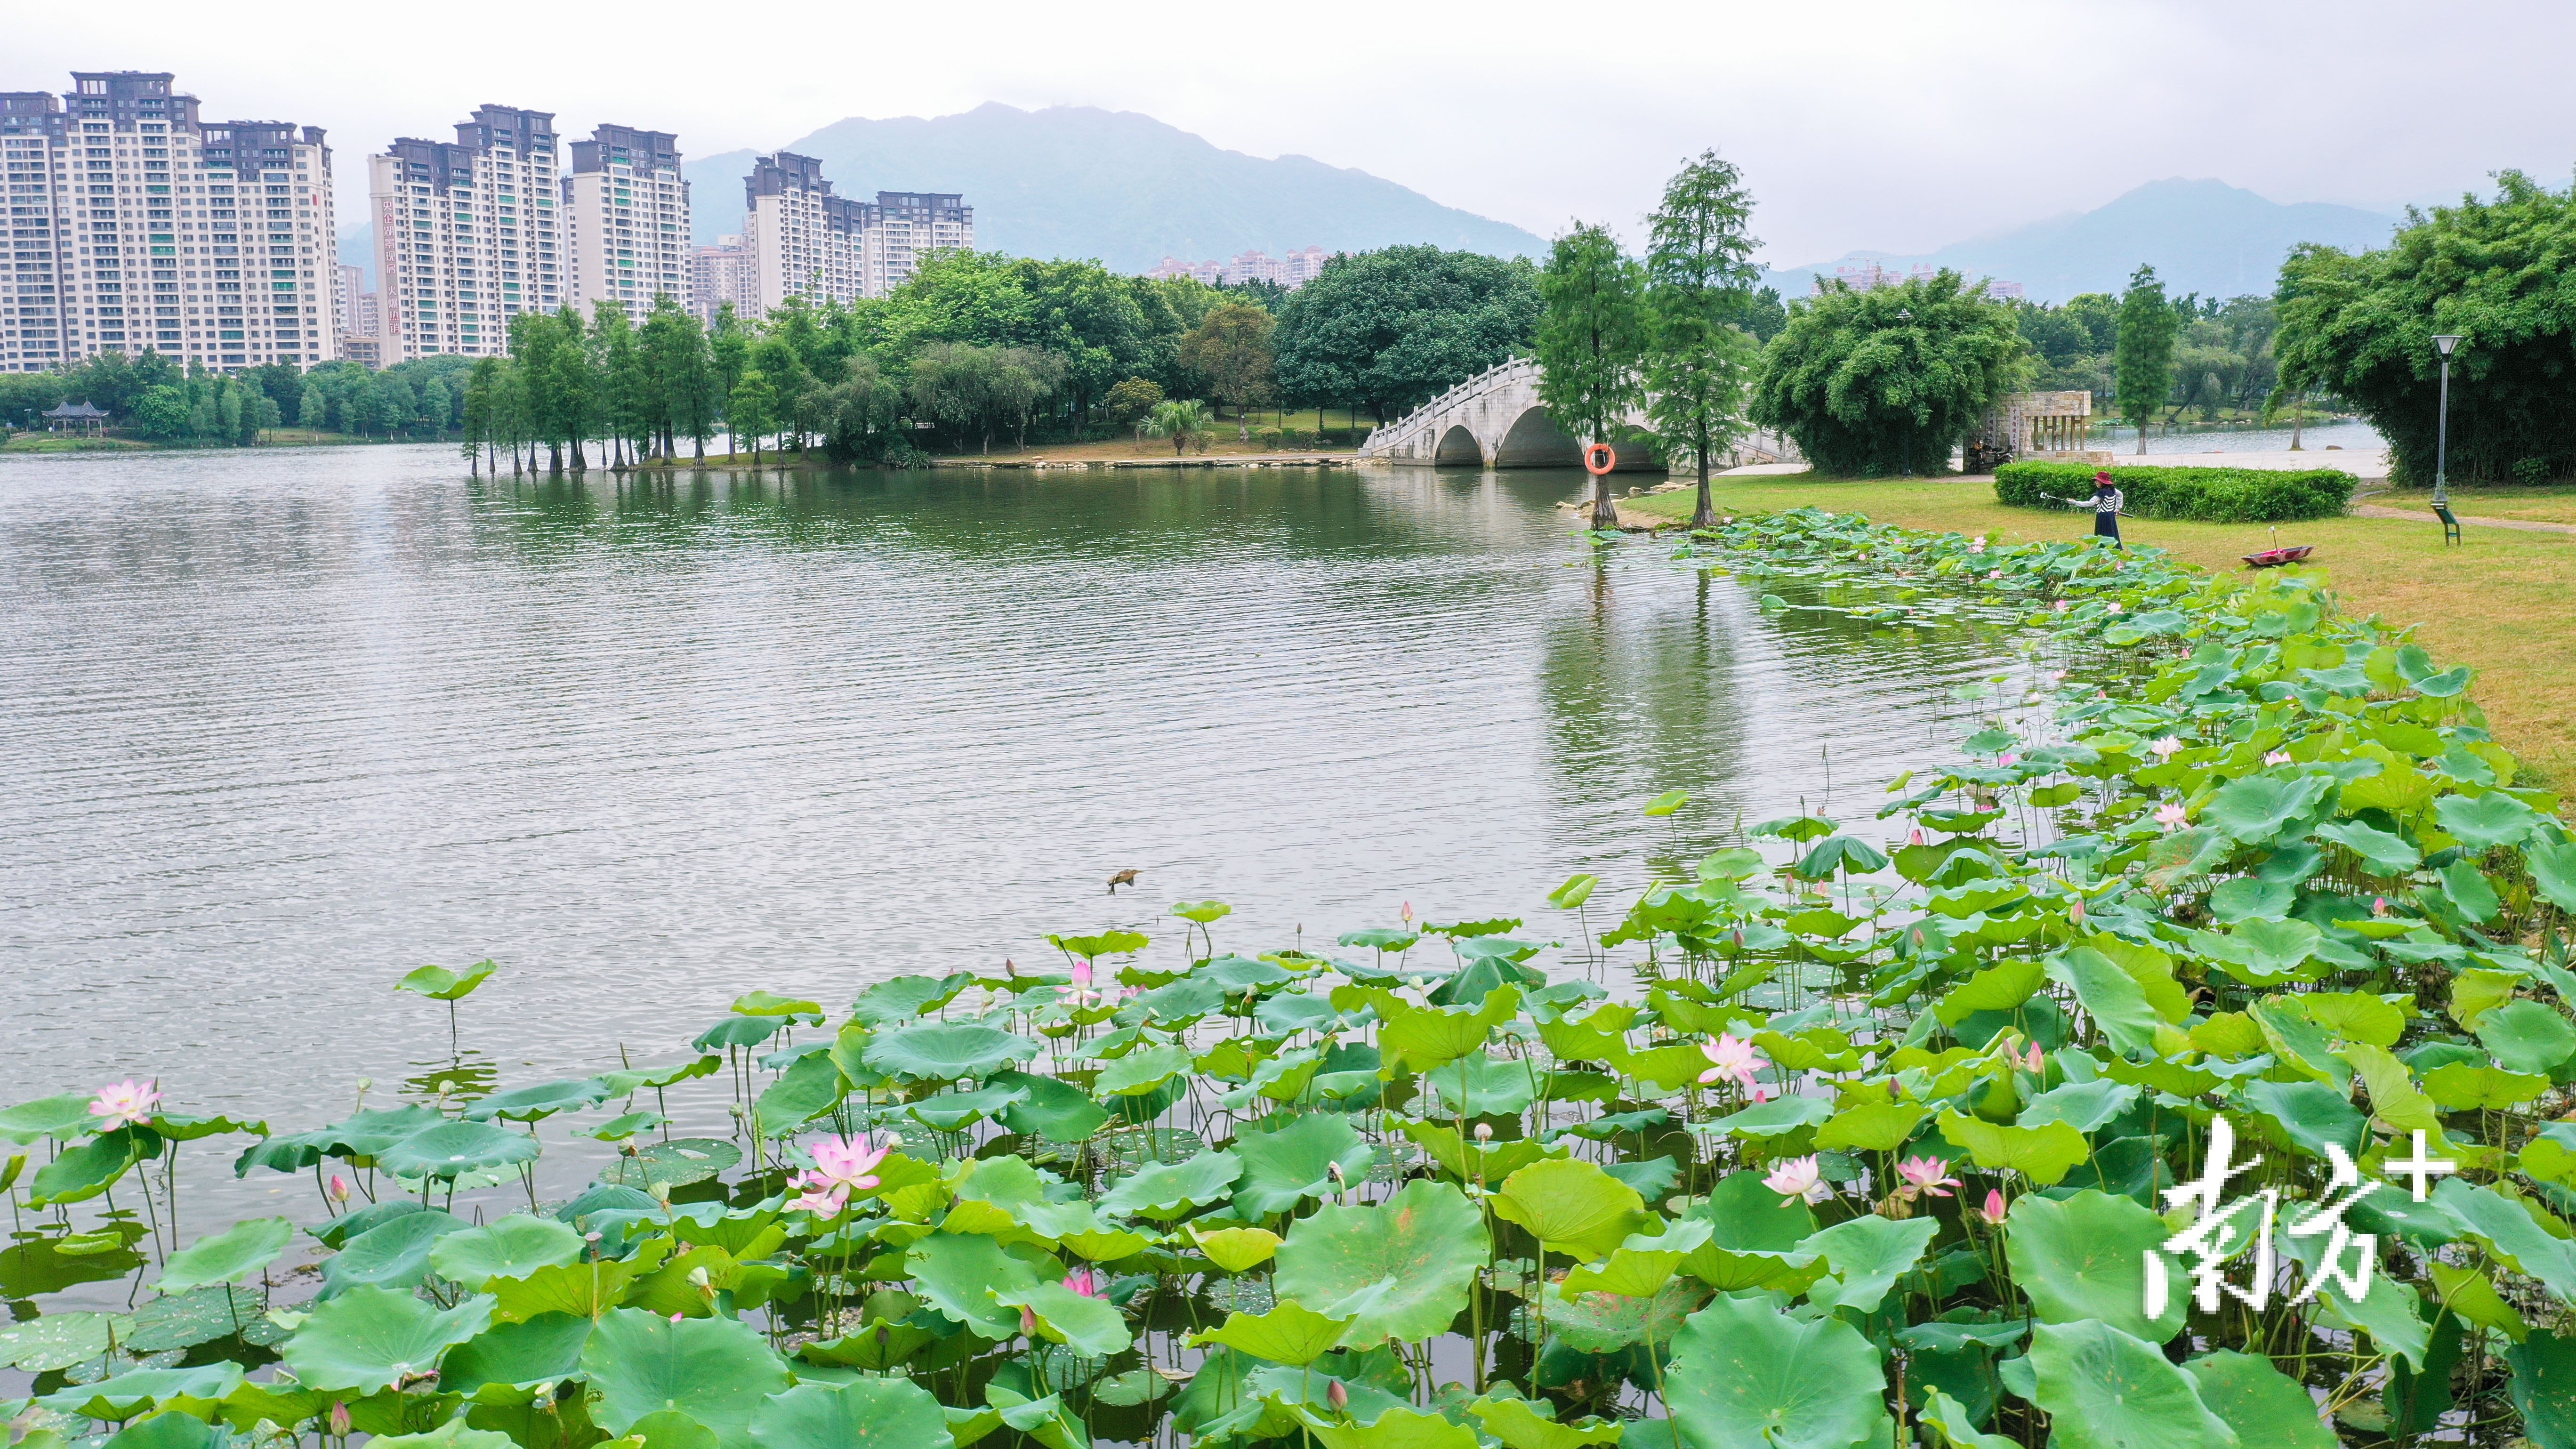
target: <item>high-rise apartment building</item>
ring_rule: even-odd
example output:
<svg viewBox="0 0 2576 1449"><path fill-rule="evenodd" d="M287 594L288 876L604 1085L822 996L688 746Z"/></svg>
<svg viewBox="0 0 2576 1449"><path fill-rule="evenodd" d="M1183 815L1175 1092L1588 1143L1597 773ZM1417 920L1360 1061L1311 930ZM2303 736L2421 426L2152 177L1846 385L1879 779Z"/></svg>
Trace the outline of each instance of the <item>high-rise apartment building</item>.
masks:
<svg viewBox="0 0 2576 1449"><path fill-rule="evenodd" d="M688 307L692 292L689 192L674 134L601 124L590 139L571 143L571 170L562 177L562 225L568 261L569 296L586 318L598 300L617 301L631 320L640 322L660 295Z"/></svg>
<svg viewBox="0 0 2576 1449"><path fill-rule="evenodd" d="M696 247L692 255L692 308L703 322L712 326L724 304L730 303L738 317L757 315L756 275L740 235L720 236L716 245Z"/></svg>
<svg viewBox="0 0 2576 1449"><path fill-rule="evenodd" d="M334 357L342 323L337 299L331 157L321 128L274 121L203 122L197 98L175 92L171 72L74 72L71 93L0 92L0 174L6 177L13 292L0 298L0 371L39 371L113 350L224 369L280 363L302 367Z"/></svg>
<svg viewBox="0 0 2576 1449"><path fill-rule="evenodd" d="M527 311L552 311L569 297L558 218L558 146L551 113L485 104L456 129L455 143L403 137L369 160L381 316L382 358L386 365L437 354L499 355L507 351L509 320Z"/></svg>
<svg viewBox="0 0 2576 1449"><path fill-rule="evenodd" d="M959 194L879 192L874 203L834 195L817 159L783 151L759 158L746 182L746 214L742 248L753 277L747 290L758 314L774 310L796 295L817 303L882 295L914 274L923 260L939 249L972 249L973 213Z"/></svg>

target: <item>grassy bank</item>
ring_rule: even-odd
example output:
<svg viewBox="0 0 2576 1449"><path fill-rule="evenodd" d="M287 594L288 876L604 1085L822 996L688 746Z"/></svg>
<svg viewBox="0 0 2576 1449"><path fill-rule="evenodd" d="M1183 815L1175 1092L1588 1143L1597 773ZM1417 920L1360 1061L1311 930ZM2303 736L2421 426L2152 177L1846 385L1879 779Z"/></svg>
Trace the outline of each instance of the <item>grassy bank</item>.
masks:
<svg viewBox="0 0 2576 1449"><path fill-rule="evenodd" d="M2468 528L2462 546L2445 549L2428 513L2423 521L2348 517L2281 526L2279 542L2316 544L2315 565L2344 609L2397 624L2419 622L2417 637L2433 654L2478 668L2477 695L2500 741L2555 785L2576 779L2576 622L2563 603L2576 587L2576 535ZM2089 517L2003 507L1983 479L1835 480L1797 474L1720 478L1714 491L1720 512L1813 506L1864 513L1874 521L2021 541L2067 537L2089 530ZM2274 542L2269 526L2125 520L2125 535L2212 570L2241 569L2241 556ZM2454 496L2456 512L2576 523L2576 493L2498 490ZM1687 522L1696 495L1690 488L1623 501L1626 510ZM2421 508L2424 494L2390 493L2365 500L2374 505Z"/></svg>

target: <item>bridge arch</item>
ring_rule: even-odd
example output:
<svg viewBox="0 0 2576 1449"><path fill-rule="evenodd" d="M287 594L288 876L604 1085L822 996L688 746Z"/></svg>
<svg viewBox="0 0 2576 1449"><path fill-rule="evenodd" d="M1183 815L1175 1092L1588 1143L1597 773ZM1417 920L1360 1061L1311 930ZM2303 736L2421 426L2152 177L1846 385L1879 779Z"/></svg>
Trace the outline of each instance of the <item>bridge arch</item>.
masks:
<svg viewBox="0 0 2576 1449"><path fill-rule="evenodd" d="M1440 436L1433 455L1434 464L1440 466L1482 466L1486 460L1485 447L1467 426L1459 424L1451 426Z"/></svg>
<svg viewBox="0 0 2576 1449"><path fill-rule="evenodd" d="M1493 463L1495 467L1577 467L1581 465L1581 451L1579 443L1559 427L1543 407L1531 406L1515 418L1494 450Z"/></svg>

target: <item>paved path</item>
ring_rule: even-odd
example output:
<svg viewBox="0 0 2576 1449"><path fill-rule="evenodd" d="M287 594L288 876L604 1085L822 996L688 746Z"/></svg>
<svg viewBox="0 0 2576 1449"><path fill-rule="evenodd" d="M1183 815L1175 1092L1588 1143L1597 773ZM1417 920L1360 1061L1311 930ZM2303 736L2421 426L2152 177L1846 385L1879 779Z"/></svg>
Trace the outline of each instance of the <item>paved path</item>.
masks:
<svg viewBox="0 0 2576 1449"><path fill-rule="evenodd" d="M2499 518L2454 514L2462 525L2515 530L2568 534L2576 534L2576 524ZM2352 515L2375 518L2398 519L2429 523L2435 521L2428 509L2402 509L2357 503L2350 508Z"/></svg>

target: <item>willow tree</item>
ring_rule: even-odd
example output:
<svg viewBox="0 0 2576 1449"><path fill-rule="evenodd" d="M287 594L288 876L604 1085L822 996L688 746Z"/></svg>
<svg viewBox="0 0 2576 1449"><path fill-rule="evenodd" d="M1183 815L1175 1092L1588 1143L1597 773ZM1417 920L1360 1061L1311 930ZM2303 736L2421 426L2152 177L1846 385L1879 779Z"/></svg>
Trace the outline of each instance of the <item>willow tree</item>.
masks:
<svg viewBox="0 0 2576 1449"><path fill-rule="evenodd" d="M1715 524L1710 478L1712 454L1729 447L1742 435L1751 361L1758 349L1739 322L1749 316L1758 272L1749 259L1757 243L1746 233L1752 202L1737 169L1709 149L1668 181L1660 206L1649 216L1650 244L1645 262L1648 339L1644 378L1649 393L1648 412L1668 456L1689 455L1695 459L1698 484L1693 526Z"/></svg>
<svg viewBox="0 0 2576 1449"><path fill-rule="evenodd" d="M1545 309L1537 330L1536 355L1542 367L1539 400L1560 427L1586 444L1608 442L1614 429L1643 399L1642 355L1645 349L1644 270L1605 228L1580 223L1554 241L1538 282ZM1595 477L1590 523L1601 530L1617 527L1617 514L1606 473Z"/></svg>

